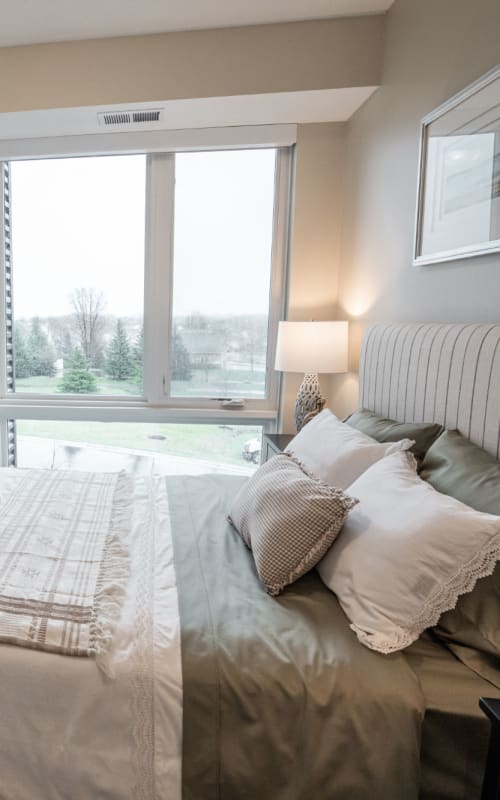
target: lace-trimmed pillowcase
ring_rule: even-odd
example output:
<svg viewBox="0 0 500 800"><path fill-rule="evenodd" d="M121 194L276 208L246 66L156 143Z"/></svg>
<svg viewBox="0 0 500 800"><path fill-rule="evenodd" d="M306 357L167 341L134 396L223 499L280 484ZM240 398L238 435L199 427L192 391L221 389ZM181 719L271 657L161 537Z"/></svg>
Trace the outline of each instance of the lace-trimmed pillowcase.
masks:
<svg viewBox="0 0 500 800"><path fill-rule="evenodd" d="M349 515L339 538L317 567L323 582L335 593L359 640L371 649L387 653L408 647L427 628L436 624L441 614L454 607L460 595L471 591L478 579L492 573L500 554L500 517L479 512L451 497L441 494L417 476L415 460L406 453L395 453L384 458L369 469L348 488L360 503Z"/></svg>
<svg viewBox="0 0 500 800"><path fill-rule="evenodd" d="M410 439L403 439L395 442L381 443L367 435L342 422L328 409L325 409L313 419L292 439L285 452L292 454L308 471L327 484L344 490L373 464L393 452L409 449L415 442Z"/></svg>

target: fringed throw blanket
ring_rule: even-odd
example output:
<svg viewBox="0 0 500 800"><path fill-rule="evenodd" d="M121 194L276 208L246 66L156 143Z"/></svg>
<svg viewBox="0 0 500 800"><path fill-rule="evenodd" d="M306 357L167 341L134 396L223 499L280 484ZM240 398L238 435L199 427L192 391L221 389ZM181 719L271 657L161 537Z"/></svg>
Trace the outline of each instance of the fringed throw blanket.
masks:
<svg viewBox="0 0 500 800"><path fill-rule="evenodd" d="M75 656L96 656L99 666L107 673L106 657L119 614L128 574L126 538L130 514L129 506L131 494L128 476L123 473L94 473L28 470L18 471L8 490L0 496L0 641Z"/></svg>

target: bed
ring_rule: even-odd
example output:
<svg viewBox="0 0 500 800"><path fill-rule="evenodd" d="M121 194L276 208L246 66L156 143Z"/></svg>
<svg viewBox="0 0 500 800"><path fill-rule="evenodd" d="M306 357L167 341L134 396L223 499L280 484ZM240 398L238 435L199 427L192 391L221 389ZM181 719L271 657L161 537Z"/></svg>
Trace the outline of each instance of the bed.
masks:
<svg viewBox="0 0 500 800"><path fill-rule="evenodd" d="M477 706L480 695L500 697L500 689L468 667L429 632L404 651L385 655L369 650L356 639L334 594L327 590L313 570L276 598L270 597L259 582L253 559L227 520L228 506L245 479L234 476L209 475L196 477L138 478L131 489L130 565L105 671L93 659L47 652L5 643L0 645L0 800L107 798L111 800L254 800L366 800L369 796L386 800L451 800L479 798L489 725ZM374 325L365 335L360 370L360 406L401 421L434 421L454 429L499 457L500 325ZM10 478L6 469L0 475L0 505Z"/></svg>

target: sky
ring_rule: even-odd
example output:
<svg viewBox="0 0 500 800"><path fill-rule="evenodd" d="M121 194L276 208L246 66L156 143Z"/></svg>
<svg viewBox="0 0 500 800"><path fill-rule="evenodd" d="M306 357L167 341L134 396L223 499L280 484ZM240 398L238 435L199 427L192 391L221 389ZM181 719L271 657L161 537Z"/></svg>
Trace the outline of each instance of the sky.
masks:
<svg viewBox="0 0 500 800"><path fill-rule="evenodd" d="M76 288L95 288L103 292L106 302L106 312L118 316L141 316L143 307L146 156L136 155L36 160L11 163L13 269L15 318L55 316L71 313L71 293ZM269 293L275 151L269 150L179 154L176 158L174 249L174 316L196 312L207 314L245 314L266 312Z"/></svg>

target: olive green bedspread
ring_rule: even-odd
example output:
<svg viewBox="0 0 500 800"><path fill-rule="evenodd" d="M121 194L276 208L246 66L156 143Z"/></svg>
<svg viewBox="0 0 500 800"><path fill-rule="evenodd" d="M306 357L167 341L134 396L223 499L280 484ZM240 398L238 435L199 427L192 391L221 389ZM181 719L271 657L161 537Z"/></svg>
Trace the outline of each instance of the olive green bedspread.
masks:
<svg viewBox="0 0 500 800"><path fill-rule="evenodd" d="M418 795L420 735L425 703L418 679L403 654L380 655L359 644L333 594L327 591L313 571L275 599L267 595L258 580L251 555L226 520L228 508L242 478L217 476L175 477L167 479L174 545L182 634L183 690L183 800L399 800L416 800Z"/></svg>
<svg viewBox="0 0 500 800"><path fill-rule="evenodd" d="M478 703L480 696L500 698L500 690L467 667L448 649L428 632L404 652L407 660L417 676L424 696L426 708L421 737L421 753L420 800L480 800L485 759L487 751L490 726Z"/></svg>

